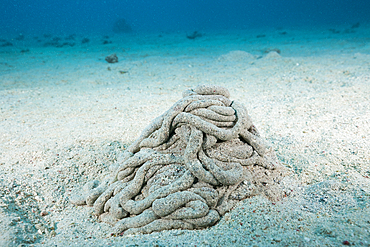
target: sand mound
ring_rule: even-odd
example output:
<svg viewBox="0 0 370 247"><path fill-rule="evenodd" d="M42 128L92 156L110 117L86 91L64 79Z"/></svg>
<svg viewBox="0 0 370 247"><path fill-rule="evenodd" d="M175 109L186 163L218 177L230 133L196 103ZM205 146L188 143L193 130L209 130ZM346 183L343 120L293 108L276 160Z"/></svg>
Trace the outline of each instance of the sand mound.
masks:
<svg viewBox="0 0 370 247"><path fill-rule="evenodd" d="M223 62L232 62L243 63L247 63L252 61L256 59L256 56L253 55L247 52L239 50L234 50L236 51L230 51L229 53L222 55L218 58L218 61Z"/></svg>
<svg viewBox="0 0 370 247"><path fill-rule="evenodd" d="M285 196L280 184L287 171L278 164L273 150L265 145L243 105L235 101L231 101L227 89L220 87L203 85L184 92L181 100L176 103L166 112L151 123L134 143L126 150L116 168L103 182L91 181L85 185L82 191L71 198L72 203L79 205L89 205L94 207L94 212L103 221L114 225L113 234L124 234L145 233L173 229L201 229L216 224L223 215L236 205L240 200L257 195L265 195L272 200L278 200Z"/></svg>
<svg viewBox="0 0 370 247"><path fill-rule="evenodd" d="M272 59L281 58L281 56L278 52L274 51L271 51L267 53L264 57L264 59Z"/></svg>

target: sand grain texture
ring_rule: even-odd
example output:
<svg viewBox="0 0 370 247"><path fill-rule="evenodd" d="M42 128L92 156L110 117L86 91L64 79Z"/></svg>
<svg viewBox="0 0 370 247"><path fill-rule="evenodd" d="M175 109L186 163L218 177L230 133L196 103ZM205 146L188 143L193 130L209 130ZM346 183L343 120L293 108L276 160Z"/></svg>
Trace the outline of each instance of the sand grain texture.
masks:
<svg viewBox="0 0 370 247"><path fill-rule="evenodd" d="M132 35L123 44L118 37L109 46L100 46L92 36L88 52L85 46L66 48L39 47L29 44L30 53L19 54L18 50L24 43L0 49L0 185L0 246L34 245L39 246L105 246L109 245L186 246L192 245L203 246L254 246L337 246L346 241L356 246L369 246L370 242L370 121L370 46L368 42L369 29L363 26L353 34L342 34L335 36L325 31L307 32L288 30L288 35L280 36L274 31L266 31L266 39L255 39L255 33L244 32L209 34L193 42L177 34L168 34L163 37ZM107 237L111 230L111 226L98 220L94 215L92 207L77 207L70 203L70 196L89 180L103 180L121 158L121 153L132 144L147 125L181 98L182 91L200 84L213 84L228 88L232 98L246 106L250 117L264 139L271 143L280 163L294 172L295 178L284 182L290 193L283 199L274 203L261 195L243 200L231 211L223 216L218 224L204 230L173 230L150 234ZM103 57L113 53L120 57L119 63L107 64ZM282 54L262 52L278 47Z"/></svg>

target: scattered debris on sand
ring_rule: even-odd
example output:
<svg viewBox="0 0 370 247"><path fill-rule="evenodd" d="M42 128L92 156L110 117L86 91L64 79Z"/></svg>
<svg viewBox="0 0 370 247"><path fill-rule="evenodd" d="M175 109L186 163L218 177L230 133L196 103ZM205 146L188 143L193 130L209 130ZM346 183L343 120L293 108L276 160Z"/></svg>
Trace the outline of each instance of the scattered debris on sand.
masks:
<svg viewBox="0 0 370 247"><path fill-rule="evenodd" d="M104 59L109 63L117 63L118 62L118 58L116 54L113 54L108 56Z"/></svg>

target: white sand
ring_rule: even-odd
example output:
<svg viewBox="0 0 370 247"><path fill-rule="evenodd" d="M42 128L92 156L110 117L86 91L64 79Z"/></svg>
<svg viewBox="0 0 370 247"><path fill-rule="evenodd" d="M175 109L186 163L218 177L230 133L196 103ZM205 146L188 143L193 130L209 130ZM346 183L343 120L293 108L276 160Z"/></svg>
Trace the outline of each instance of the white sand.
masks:
<svg viewBox="0 0 370 247"><path fill-rule="evenodd" d="M101 45L102 37L91 37L91 43L80 45L81 37L77 37L78 43L75 47L56 48L39 45L30 37L24 41L12 41L15 46L0 48L0 246L158 246L339 246L347 243L358 246L370 246L370 27L360 27L353 32L334 34L327 30L266 30L208 33L196 40L188 40L184 33L170 34L133 35L128 37L111 37L113 44ZM294 171L297 181L291 180L292 193L282 201L273 204L261 196L244 200L215 226L203 231L186 231L176 230L137 236L107 237L111 226L99 222L92 214L92 208L72 206L69 202L70 193L92 179L102 179L121 150L135 140L146 125L180 99L182 90L204 83L225 86L231 91L231 98L244 103L255 124L263 136L274 146L280 162ZM107 64L103 58L113 53L119 56L119 64ZM263 52L275 48L281 49L281 54ZM266 38L255 38L261 33L266 34ZM26 47L31 51L21 53Z"/></svg>

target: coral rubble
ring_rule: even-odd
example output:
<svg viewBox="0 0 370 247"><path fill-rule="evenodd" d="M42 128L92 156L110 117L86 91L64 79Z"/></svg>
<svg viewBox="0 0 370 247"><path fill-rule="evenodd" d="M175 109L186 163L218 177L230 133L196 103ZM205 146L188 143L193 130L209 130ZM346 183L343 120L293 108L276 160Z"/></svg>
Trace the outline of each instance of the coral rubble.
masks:
<svg viewBox="0 0 370 247"><path fill-rule="evenodd" d="M104 59L109 63L117 63L118 62L118 58L116 54L113 54L108 56Z"/></svg>

